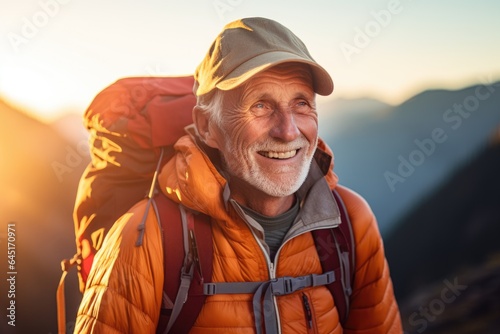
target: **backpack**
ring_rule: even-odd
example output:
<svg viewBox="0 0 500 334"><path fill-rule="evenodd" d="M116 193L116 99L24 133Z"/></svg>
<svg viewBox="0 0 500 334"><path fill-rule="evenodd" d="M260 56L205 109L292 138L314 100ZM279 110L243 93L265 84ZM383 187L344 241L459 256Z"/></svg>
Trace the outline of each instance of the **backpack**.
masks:
<svg viewBox="0 0 500 334"><path fill-rule="evenodd" d="M175 277L171 272L179 272L179 279L164 279L164 299L157 334L167 329L174 333L187 333L195 321L208 294L207 287L211 287L212 253L210 218L202 214L192 212L167 199L161 192L155 191L156 177L161 168L174 154L173 146L178 139L185 134L184 128L192 123L192 110L197 101L192 91L194 80L192 76L180 77L140 77L120 79L103 90L96 96L84 114L84 124L90 133L90 145L91 161L82 175L78 189L73 216L74 220L77 252L72 259L62 261L62 276L57 290L58 320L59 333L63 333L65 325L64 281L68 270L77 265L80 290L83 294L95 254L100 248L105 236L115 221L131 207L144 198L148 198L147 211L153 205L162 228L164 241L164 268L169 268L169 277ZM355 253L351 224L347 212L339 195L333 190L333 195L339 207L341 215L341 224L336 228L314 231L313 235L324 272L333 272L333 280L326 285L333 295L342 324L347 320L352 285ZM137 244L138 248L142 245L140 235Z"/></svg>

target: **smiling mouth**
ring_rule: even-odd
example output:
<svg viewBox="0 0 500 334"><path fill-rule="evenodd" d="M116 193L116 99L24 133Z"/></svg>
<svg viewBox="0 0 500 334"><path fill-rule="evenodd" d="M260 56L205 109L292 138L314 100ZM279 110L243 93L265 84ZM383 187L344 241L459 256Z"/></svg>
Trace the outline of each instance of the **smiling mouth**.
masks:
<svg viewBox="0 0 500 334"><path fill-rule="evenodd" d="M294 157L297 153L299 149L295 149L293 150L292 150L284 152L266 151L263 151L257 152L261 155L268 158L275 159L288 159Z"/></svg>

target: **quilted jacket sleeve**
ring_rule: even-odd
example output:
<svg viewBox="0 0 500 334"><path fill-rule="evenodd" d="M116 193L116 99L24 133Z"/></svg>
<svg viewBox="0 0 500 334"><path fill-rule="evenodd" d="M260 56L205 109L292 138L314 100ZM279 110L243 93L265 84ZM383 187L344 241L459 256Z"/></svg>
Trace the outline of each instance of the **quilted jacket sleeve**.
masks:
<svg viewBox="0 0 500 334"><path fill-rule="evenodd" d="M398 307L394 296L392 282L390 276L388 264L385 257L383 243L378 228L376 220L370 208L364 199L354 192L345 188L339 187L337 188L345 203L351 219L356 246L356 266L354 276L353 293L351 297L351 306L348 320L344 327L345 334L364 333L362 334L402 333L402 326Z"/></svg>
<svg viewBox="0 0 500 334"><path fill-rule="evenodd" d="M163 286L163 255L161 234L153 208L149 209L142 246L135 246L139 233L138 228L144 216L146 202L142 201L132 208L115 223L106 237L102 247L96 255L77 315L75 333L155 333L160 311Z"/></svg>

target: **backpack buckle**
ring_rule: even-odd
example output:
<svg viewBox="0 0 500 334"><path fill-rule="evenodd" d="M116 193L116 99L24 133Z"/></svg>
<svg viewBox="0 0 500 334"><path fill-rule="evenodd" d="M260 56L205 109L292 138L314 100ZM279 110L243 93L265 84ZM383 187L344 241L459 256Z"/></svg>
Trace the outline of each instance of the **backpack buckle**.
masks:
<svg viewBox="0 0 500 334"><path fill-rule="evenodd" d="M308 280L308 276L293 277L285 276L287 277L282 277L271 280L270 284L271 290L273 295L286 295L302 289L306 287L310 286L310 281Z"/></svg>
<svg viewBox="0 0 500 334"><path fill-rule="evenodd" d="M207 283L203 284L203 291L204 295L215 295L216 293L216 284L214 283Z"/></svg>

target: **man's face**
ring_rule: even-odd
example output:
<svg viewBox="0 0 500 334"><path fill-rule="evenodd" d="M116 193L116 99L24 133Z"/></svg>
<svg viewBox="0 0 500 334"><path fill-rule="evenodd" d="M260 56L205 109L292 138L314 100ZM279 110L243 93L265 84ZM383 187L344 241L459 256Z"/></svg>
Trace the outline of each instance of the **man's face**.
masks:
<svg viewBox="0 0 500 334"><path fill-rule="evenodd" d="M240 87L225 93L222 114L222 121L216 135L216 140L224 161L226 171L230 176L230 188L237 187L239 193L256 195L261 192L274 197L283 197L293 194L305 180L316 147L318 134L317 115L315 108L315 97L310 73L306 65L287 64L277 66L257 74Z"/></svg>

